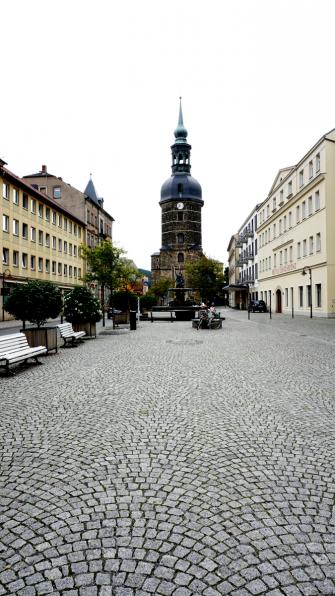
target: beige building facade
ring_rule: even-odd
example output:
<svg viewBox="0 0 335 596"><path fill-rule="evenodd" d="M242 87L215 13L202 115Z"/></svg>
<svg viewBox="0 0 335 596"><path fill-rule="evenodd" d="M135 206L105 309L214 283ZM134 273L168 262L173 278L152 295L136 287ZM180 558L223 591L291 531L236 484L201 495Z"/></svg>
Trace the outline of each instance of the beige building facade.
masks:
<svg viewBox="0 0 335 596"><path fill-rule="evenodd" d="M52 281L65 291L72 289L75 285L82 284L81 278L84 274L84 262L80 254L80 246L85 238L85 222L61 205L8 170L4 161L0 160L1 222L0 248L2 256L0 272L1 278L1 299L0 303L2 319L9 318L5 310L5 299L15 285L36 279Z"/></svg>
<svg viewBox="0 0 335 596"><path fill-rule="evenodd" d="M321 138L295 166L280 169L267 197L257 208L258 283L257 288L257 297L264 300L274 313L282 313L294 316L299 315L335 318L335 236L334 232L335 210L335 128Z"/></svg>

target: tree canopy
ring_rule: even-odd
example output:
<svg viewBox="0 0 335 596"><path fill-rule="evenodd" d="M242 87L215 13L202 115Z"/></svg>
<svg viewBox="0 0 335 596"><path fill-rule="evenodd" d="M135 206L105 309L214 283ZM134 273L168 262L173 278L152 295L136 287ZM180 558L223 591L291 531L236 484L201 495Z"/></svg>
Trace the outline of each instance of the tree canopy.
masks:
<svg viewBox="0 0 335 596"><path fill-rule="evenodd" d="M56 318L62 310L62 295L60 290L53 282L38 280L33 280L25 284L20 285L15 288L13 292L8 298L6 302L6 310L18 320L28 321L39 326L44 325L49 318Z"/></svg>
<svg viewBox="0 0 335 596"><path fill-rule="evenodd" d="M202 300L206 301L210 300L214 300L215 297L222 294L222 288L224 285L224 277L222 263L214 259L209 258L204 255L196 261L187 262L185 266L188 283L190 286L199 290L201 295Z"/></svg>

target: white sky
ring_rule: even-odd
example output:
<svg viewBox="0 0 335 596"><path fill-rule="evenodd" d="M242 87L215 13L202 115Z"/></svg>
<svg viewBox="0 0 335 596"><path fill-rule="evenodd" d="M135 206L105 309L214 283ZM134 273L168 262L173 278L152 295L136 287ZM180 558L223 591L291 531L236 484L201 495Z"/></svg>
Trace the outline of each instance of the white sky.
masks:
<svg viewBox="0 0 335 596"><path fill-rule="evenodd" d="M296 163L321 136L335 126L334 74L335 70L334 32L335 0L182 0L2 0L0 4L1 36L1 93L0 156L18 176L38 172L45 163L49 171L81 190L85 188L91 171L98 194L105 198L105 207L115 218L114 239L140 267L150 268L150 255L161 247L160 187L171 174L170 148L178 117L178 96L183 95L184 120L192 150L192 174L201 184L205 203L202 211L203 249L208 256L227 262L226 249L230 238L257 203L264 200L279 168Z"/></svg>

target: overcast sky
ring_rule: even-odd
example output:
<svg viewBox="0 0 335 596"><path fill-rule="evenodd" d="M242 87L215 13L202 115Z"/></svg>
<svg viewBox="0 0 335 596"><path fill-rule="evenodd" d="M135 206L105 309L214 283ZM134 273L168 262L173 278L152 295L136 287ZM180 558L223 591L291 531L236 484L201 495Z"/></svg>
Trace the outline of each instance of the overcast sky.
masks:
<svg viewBox="0 0 335 596"><path fill-rule="evenodd" d="M226 262L229 239L257 203L264 200L279 168L295 164L320 137L335 126L334 59L335 0L234 0L121 0L1 0L1 93L0 156L18 176L38 172L45 163L49 171L81 190L85 188L91 171L98 194L105 198L105 207L115 219L114 239L140 267L150 268L150 255L161 247L161 211L159 205L161 184L170 176L170 149L178 117L178 96L183 96L184 120L191 148L192 175L202 184L204 204L202 215L204 252L209 256Z"/></svg>

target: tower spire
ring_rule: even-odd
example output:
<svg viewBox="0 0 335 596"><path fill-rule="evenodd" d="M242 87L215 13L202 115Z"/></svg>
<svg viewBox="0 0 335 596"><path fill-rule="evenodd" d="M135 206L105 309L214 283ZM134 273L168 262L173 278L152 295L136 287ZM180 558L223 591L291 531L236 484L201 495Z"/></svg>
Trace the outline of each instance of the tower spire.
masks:
<svg viewBox="0 0 335 596"><path fill-rule="evenodd" d="M185 127L183 122L182 103L182 98L180 95L179 100L180 100L179 109L179 114L178 123L177 127L174 132L176 143L186 143L187 141L187 137L188 133Z"/></svg>

